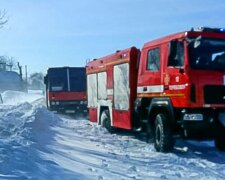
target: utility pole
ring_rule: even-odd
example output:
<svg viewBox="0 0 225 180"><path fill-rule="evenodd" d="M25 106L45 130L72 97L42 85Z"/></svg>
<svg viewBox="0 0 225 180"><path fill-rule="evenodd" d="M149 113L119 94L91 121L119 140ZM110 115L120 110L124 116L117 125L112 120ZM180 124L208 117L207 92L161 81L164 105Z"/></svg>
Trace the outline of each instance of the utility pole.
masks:
<svg viewBox="0 0 225 180"><path fill-rule="evenodd" d="M26 87L26 92L28 92L28 83L27 70L27 65L25 65L25 73Z"/></svg>
<svg viewBox="0 0 225 180"><path fill-rule="evenodd" d="M22 67L19 63L18 61L17 63L19 70L19 72L22 80Z"/></svg>

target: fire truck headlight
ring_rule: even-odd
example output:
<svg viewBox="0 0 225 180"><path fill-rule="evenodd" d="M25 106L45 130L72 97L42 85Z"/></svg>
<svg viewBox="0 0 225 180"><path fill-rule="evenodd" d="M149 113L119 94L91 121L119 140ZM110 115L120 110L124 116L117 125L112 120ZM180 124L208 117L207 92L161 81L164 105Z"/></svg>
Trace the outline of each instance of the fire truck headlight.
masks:
<svg viewBox="0 0 225 180"><path fill-rule="evenodd" d="M87 101L80 101L80 104L82 105L85 104L83 105L87 104Z"/></svg>
<svg viewBox="0 0 225 180"><path fill-rule="evenodd" d="M59 101L56 101L56 105L59 105Z"/></svg>
<svg viewBox="0 0 225 180"><path fill-rule="evenodd" d="M51 105L55 105L55 101L53 101L52 100Z"/></svg>
<svg viewBox="0 0 225 180"><path fill-rule="evenodd" d="M183 120L188 121L202 121L203 119L203 115L201 114L184 114Z"/></svg>

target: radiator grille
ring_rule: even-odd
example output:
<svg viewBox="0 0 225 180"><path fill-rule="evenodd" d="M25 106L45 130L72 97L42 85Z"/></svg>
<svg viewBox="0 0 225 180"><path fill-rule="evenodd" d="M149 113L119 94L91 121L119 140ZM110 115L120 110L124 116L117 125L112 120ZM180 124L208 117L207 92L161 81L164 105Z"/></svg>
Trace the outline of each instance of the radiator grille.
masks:
<svg viewBox="0 0 225 180"><path fill-rule="evenodd" d="M204 87L204 98L205 104L225 104L225 86L223 85L208 85Z"/></svg>

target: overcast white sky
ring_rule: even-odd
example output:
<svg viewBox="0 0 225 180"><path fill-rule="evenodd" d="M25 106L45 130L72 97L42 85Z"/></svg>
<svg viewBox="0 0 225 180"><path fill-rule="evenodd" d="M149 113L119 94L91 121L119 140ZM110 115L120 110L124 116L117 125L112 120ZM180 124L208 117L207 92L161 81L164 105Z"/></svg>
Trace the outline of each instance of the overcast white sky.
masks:
<svg viewBox="0 0 225 180"><path fill-rule="evenodd" d="M225 27L225 0L219 0L153 0L149 1L145 0L84 0L80 1L72 0L65 0L61 1L51 0L0 0L0 9L5 9L9 18L7 26L0 30L0 55L5 55L14 57L23 65L27 65L29 73L36 72L46 72L48 67L65 66L85 66L86 60L101 57L114 52L119 49L123 49L133 46L142 48L143 44L158 37L164 36L176 32L188 30L192 27L206 26L221 27Z"/></svg>

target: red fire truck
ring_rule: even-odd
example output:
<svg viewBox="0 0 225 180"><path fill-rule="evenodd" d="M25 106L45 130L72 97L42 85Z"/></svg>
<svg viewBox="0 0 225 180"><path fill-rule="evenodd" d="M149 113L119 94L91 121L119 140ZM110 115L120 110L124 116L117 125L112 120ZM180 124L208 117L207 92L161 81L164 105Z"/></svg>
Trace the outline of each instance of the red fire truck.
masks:
<svg viewBox="0 0 225 180"><path fill-rule="evenodd" d="M46 103L49 110L55 111L63 113L74 113L77 115L83 115L87 114L87 108L86 85L86 77L85 68L83 67L58 67L54 68L49 68L47 72L47 74L44 79L44 81L46 85Z"/></svg>
<svg viewBox="0 0 225 180"><path fill-rule="evenodd" d="M96 59L88 63L86 68L87 78L88 104L90 120L98 123L112 131L116 128L120 128L134 130L138 130L147 135L148 141L153 140L156 151L167 152L173 149L176 137L181 137L200 140L209 139L214 139L216 147L220 150L225 151L225 29L209 28L199 28L188 31L175 34L149 42L145 43L141 51L134 47L120 51L102 58Z"/></svg>

